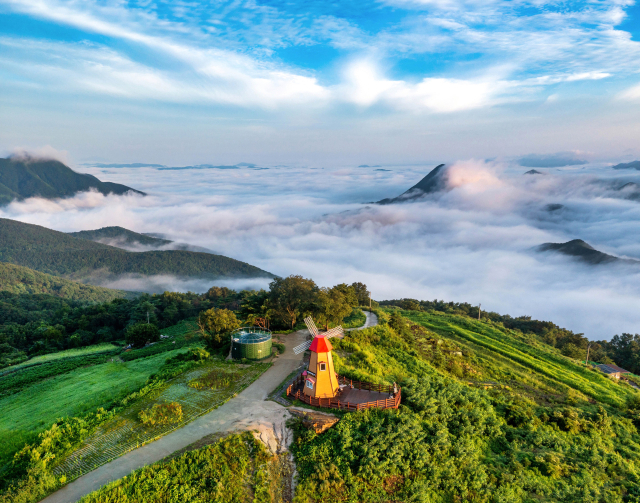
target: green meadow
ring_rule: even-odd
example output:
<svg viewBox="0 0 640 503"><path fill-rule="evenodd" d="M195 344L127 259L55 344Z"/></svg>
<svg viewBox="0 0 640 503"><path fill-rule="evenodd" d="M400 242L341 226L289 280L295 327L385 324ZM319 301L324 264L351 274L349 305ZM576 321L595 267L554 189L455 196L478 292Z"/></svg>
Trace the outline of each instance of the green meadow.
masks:
<svg viewBox="0 0 640 503"><path fill-rule="evenodd" d="M106 406L142 387L150 375L154 374L166 359L177 354L179 349L152 356L127 362L115 363L110 362L92 366L79 368L67 373L46 379L15 394L0 399L0 462L7 462L6 458L25 444L32 441L38 432L42 431L55 421L63 417L81 416L102 406Z"/></svg>
<svg viewBox="0 0 640 503"><path fill-rule="evenodd" d="M65 358L83 356L117 350L119 347L109 343L102 343L84 347L71 349L37 356L19 364L12 366L4 370L12 370L25 367L36 364L46 363Z"/></svg>

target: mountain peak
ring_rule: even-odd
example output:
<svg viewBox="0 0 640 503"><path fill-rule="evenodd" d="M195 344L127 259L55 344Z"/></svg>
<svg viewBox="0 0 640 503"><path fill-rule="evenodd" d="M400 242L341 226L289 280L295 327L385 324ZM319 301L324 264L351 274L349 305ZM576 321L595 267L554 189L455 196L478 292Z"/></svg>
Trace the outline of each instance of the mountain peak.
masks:
<svg viewBox="0 0 640 503"><path fill-rule="evenodd" d="M446 170L446 164L439 164L417 183L399 196L393 198L389 198L378 201L378 204L390 204L409 201L417 199L427 194L439 192L445 190L447 185Z"/></svg>

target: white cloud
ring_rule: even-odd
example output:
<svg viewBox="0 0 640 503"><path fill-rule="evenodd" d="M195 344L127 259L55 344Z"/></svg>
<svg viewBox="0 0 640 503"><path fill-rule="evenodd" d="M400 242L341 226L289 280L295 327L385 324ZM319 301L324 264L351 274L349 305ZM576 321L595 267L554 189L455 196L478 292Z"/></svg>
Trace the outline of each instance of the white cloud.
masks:
<svg viewBox="0 0 640 503"><path fill-rule="evenodd" d="M640 85L636 85L627 89L618 95L618 99L633 101L640 101Z"/></svg>

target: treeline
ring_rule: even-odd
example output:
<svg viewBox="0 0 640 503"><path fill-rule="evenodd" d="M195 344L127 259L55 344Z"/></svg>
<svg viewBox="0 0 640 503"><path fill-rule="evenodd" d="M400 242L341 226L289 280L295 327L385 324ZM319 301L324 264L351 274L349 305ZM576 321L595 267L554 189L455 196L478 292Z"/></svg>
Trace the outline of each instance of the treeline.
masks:
<svg viewBox="0 0 640 503"><path fill-rule="evenodd" d="M100 343L128 339L133 327L145 324L161 330L185 319L197 317L203 312L232 311L239 323L256 324L274 329L292 329L303 326L302 318L310 313L319 325L334 326L351 314L354 307L368 300L369 292L363 283L343 284L330 288L320 288L312 280L296 276L272 280L269 291L236 291L223 287L213 287L205 294L166 292L160 295L143 294L133 299L115 299L109 302L89 305L85 302L65 299L48 295L16 294L0 291L0 368L21 362L31 356Z"/></svg>
<svg viewBox="0 0 640 503"><path fill-rule="evenodd" d="M477 319L479 315L482 319L486 319L502 324L506 328L536 335L541 341L559 349L563 355L579 360L586 361L588 351L590 362L605 363L614 363L635 374L640 374L640 334L628 334L616 335L609 341L591 341L581 333L575 333L570 330L562 328L550 321L542 321L533 319L529 316L514 317L489 311L479 311L479 307L466 303L446 302L441 300L425 301L405 298L381 301L380 305L385 307L396 306L404 310L421 311L436 311L467 316Z"/></svg>

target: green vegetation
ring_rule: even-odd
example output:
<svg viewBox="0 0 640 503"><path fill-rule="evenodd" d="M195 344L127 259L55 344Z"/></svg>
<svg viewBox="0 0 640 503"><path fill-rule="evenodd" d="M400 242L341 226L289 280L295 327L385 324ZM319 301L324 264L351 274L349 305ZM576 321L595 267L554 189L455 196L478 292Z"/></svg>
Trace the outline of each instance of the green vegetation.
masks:
<svg viewBox="0 0 640 503"><path fill-rule="evenodd" d="M532 320L530 316L513 317L492 312L481 312L481 318L499 324L504 327L521 333L534 335L540 341L559 349L562 354L577 360L585 361L589 350L589 360L601 363L615 363L635 374L640 374L640 334L626 334L616 335L609 341L590 341L582 334L576 334L549 321ZM384 307L397 306L403 309L413 311L433 311L466 316L477 319L479 314L478 307L465 303L458 303L439 301L418 301L414 299L398 299L380 302Z"/></svg>
<svg viewBox="0 0 640 503"><path fill-rule="evenodd" d="M132 252L87 240L75 238L67 234L42 227L7 219L0 219L0 261L12 263L54 275L62 275L78 279L83 278L90 280L94 274L102 275L137 274L147 275L170 274L186 277L194 277L214 279L225 278L256 277L273 277L273 275L254 266L220 255L179 250Z"/></svg>
<svg viewBox="0 0 640 503"><path fill-rule="evenodd" d="M354 308L349 316L345 317L342 323L343 328L356 328L360 327L364 325L366 321L366 316L363 311L359 308Z"/></svg>
<svg viewBox="0 0 640 503"><path fill-rule="evenodd" d="M142 348L147 344L157 342L160 337L159 330L155 324L142 321L128 327L125 334L127 342L137 348Z"/></svg>
<svg viewBox="0 0 640 503"><path fill-rule="evenodd" d="M107 243L113 246L121 247L121 245L140 245L158 248L172 243L172 241L134 232L124 228L116 226L111 226L93 230L73 232L67 234L76 238L99 242ZM115 242L118 244L111 244Z"/></svg>
<svg viewBox="0 0 640 503"><path fill-rule="evenodd" d="M198 325L202 336L208 348L212 350L217 350L228 344L230 334L234 330L240 327L240 323L234 312L228 309L219 309L214 308L201 312L198 319Z"/></svg>
<svg viewBox="0 0 640 503"><path fill-rule="evenodd" d="M334 341L334 361L338 373L356 379L402 386L402 404L398 410L368 410L344 415L340 422L321 436L296 424L296 439L292 447L300 477L296 495L296 502L326 501L525 502L566 502L583 501L632 502L640 499L640 412L640 393L568 358L532 333L525 334L488 319L479 322L468 316L432 311L381 311L381 326L350 333L345 339Z"/></svg>
<svg viewBox="0 0 640 503"><path fill-rule="evenodd" d="M71 358L90 355L98 353L110 353L114 351L120 351L120 347L110 343L101 343L99 344L78 348L77 348L36 356L20 364L13 366L11 370L14 370L28 366L39 364L48 363L61 359Z"/></svg>
<svg viewBox="0 0 640 503"><path fill-rule="evenodd" d="M274 490L269 472L271 457L262 444L249 433L243 433L229 436L211 445L189 452L165 462L160 462L133 472L130 476L111 483L81 500L82 503L95 503L108 501L112 503L141 503L151 501L188 501L230 503L250 501L257 503L271 502Z"/></svg>
<svg viewBox="0 0 640 503"><path fill-rule="evenodd" d="M62 417L80 417L100 407L109 407L133 392L144 386L150 376L156 373L168 356L177 355L176 351L124 363L109 362L91 365L91 356L87 356L84 364L74 370L47 375L29 382L17 392L0 398L0 464L6 463L11 455L25 444L33 441L38 433ZM57 371L63 363L53 363L46 366L42 365L4 376L0 382L4 393L6 381L19 378L26 373L30 375L37 370L55 366Z"/></svg>
<svg viewBox="0 0 640 503"><path fill-rule="evenodd" d="M106 195L111 193L118 194L124 194L130 191L136 193L144 195L144 193L123 185L110 182L102 182L92 175L78 173L58 161L13 157L6 159L0 159L0 204L7 204L15 199L19 200L31 197L58 198L69 197L80 191L96 190Z"/></svg>
<svg viewBox="0 0 640 503"><path fill-rule="evenodd" d="M138 415L141 423L146 426L150 426L170 424L180 422L183 417L183 413L181 405L175 401L170 403L155 404L151 407L140 411Z"/></svg>
<svg viewBox="0 0 640 503"><path fill-rule="evenodd" d="M105 302L129 296L127 292L82 284L35 271L26 267L0 262L0 290L14 294L45 294L72 300L92 302Z"/></svg>

